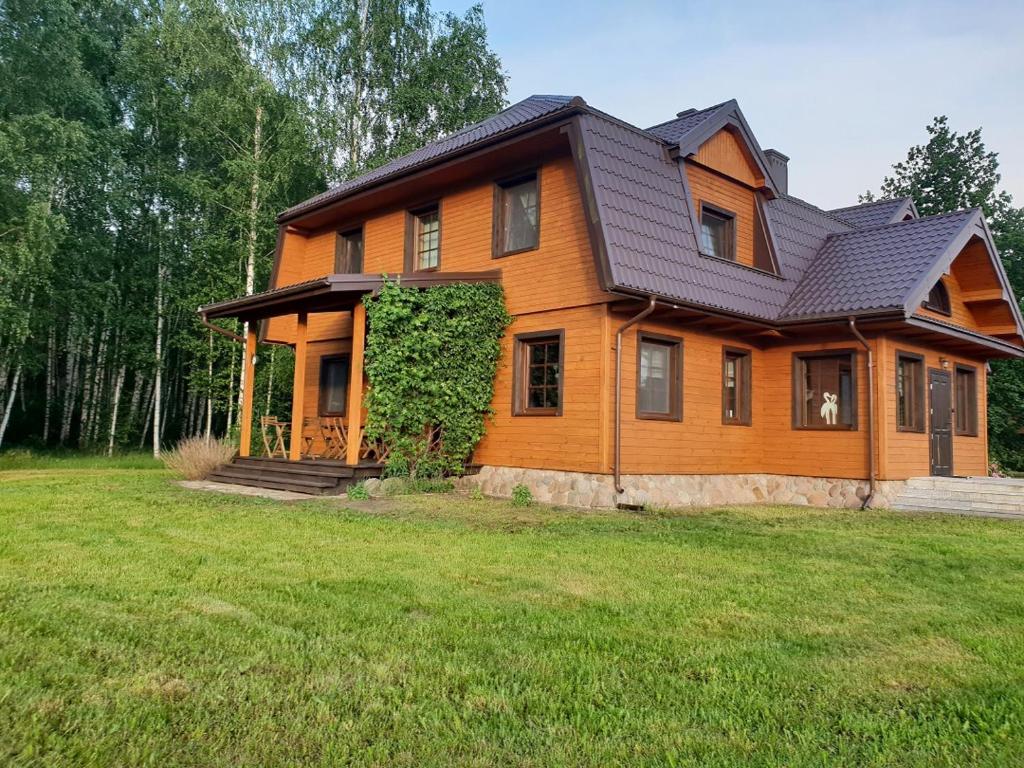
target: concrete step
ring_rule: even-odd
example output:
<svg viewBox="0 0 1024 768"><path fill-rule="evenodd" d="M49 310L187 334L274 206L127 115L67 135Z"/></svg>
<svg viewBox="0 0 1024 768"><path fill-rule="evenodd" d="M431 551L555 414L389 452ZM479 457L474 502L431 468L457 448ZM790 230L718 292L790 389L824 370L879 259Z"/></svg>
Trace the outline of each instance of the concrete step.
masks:
<svg viewBox="0 0 1024 768"><path fill-rule="evenodd" d="M1024 479L976 477L955 478L937 477L909 478L903 491L895 501L893 507L900 510L950 512L1024 519Z"/></svg>

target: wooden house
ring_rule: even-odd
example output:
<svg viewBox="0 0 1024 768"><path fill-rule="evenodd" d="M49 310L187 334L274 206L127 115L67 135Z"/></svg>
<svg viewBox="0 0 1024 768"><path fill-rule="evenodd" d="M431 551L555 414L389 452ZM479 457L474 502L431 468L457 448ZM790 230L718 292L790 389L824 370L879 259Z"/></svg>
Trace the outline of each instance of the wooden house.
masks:
<svg viewBox="0 0 1024 768"><path fill-rule="evenodd" d="M514 322L505 338L488 429L473 458L483 490L501 495L523 482L541 499L584 506L650 502L667 506L761 500L850 506L889 503L908 477L987 475L986 360L1024 355L1022 319L982 214L977 209L921 218L908 198L827 211L787 194L788 157L775 150L762 150L735 101L684 113L644 130L593 108L578 97L536 96L282 212L270 290L201 308L204 320L232 317L250 322L241 461L245 458L252 411L252 366L258 342L293 345L297 361L288 458L294 462L332 450L337 466L367 467L375 452L361 440L365 314L362 301L388 274L412 286L500 279ZM251 460L235 480L257 482L268 475ZM322 425L327 418L343 425L344 441L332 441Z"/></svg>

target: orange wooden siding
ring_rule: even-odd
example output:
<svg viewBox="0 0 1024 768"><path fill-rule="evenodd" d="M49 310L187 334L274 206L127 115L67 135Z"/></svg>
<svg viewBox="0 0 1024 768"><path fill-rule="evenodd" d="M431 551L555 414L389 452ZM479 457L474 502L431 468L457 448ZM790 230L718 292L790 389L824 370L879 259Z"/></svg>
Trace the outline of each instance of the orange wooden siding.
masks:
<svg viewBox="0 0 1024 768"><path fill-rule="evenodd" d="M953 435L953 474L958 475L987 475L987 383L985 361L957 356L896 338L885 338L878 359L879 376L882 392L880 422L884 427L885 448L878 473L881 479L900 479L929 475L929 427L927 378L929 369L943 369L941 360L946 359L953 386L952 397L955 408L955 365L961 363L975 367L977 374L978 436ZM925 432L899 431L897 425L896 387L896 356L899 351L922 355L925 359Z"/></svg>
<svg viewBox="0 0 1024 768"><path fill-rule="evenodd" d="M685 166L695 208L699 215L701 204L705 202L734 213L736 261L751 267L754 263L755 199L755 192L750 188L691 163L686 163Z"/></svg>
<svg viewBox="0 0 1024 768"><path fill-rule="evenodd" d="M493 405L495 416L488 422L486 434L474 454L475 462L485 464L589 472L606 472L602 457L602 436L606 434L610 401L603 410L600 405L605 388L602 382L602 372L607 370L601 355L609 352L605 339L604 304L518 316L503 340L501 360L496 378ZM561 416L512 416L514 338L517 333L564 330L564 357L563 412Z"/></svg>
<svg viewBox="0 0 1024 768"><path fill-rule="evenodd" d="M764 185L764 178L752 157L740 138L728 129L721 129L704 143L692 157L693 160L724 175L737 180L751 187L760 187Z"/></svg>
<svg viewBox="0 0 1024 768"><path fill-rule="evenodd" d="M441 224L441 271L483 271L500 269L509 312L516 314L605 302L611 298L598 284L572 158L562 155L547 162L539 169L540 199L540 240L538 249L496 259L492 258L494 187L492 180L452 190L440 198ZM372 274L404 271L406 212L400 208L377 215L364 223L364 272ZM307 238L289 236L285 242L277 287L333 273L336 232L332 229ZM350 334L350 326L339 314L310 315L309 339L343 338ZM289 342L294 331L294 318L272 319L267 338Z"/></svg>

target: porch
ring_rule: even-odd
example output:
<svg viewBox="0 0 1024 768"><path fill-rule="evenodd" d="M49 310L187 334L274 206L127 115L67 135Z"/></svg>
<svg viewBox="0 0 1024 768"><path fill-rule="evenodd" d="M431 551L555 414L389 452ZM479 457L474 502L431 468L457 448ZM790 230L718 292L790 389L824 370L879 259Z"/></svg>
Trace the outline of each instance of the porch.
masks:
<svg viewBox="0 0 1024 768"><path fill-rule="evenodd" d="M341 492L349 483L365 477L379 476L387 456L387 446L366 439L363 399L366 387L364 364L367 328L365 297L375 295L387 280L418 289L453 283L492 282L501 278L499 270L473 273L336 274L260 293L207 305L197 310L204 325L245 345L241 400L239 452L235 460L216 475L218 481L316 493ZM280 421L264 414L258 426L253 424L254 384L262 324L279 317L295 317L295 328L291 343L295 356L290 419ZM321 381L307 381L310 355L309 327L311 315L351 313L351 336L344 407L325 415L319 407L310 415L319 399ZM247 324L243 337L231 332L210 321L230 317ZM258 428L257 455L253 455L254 427Z"/></svg>

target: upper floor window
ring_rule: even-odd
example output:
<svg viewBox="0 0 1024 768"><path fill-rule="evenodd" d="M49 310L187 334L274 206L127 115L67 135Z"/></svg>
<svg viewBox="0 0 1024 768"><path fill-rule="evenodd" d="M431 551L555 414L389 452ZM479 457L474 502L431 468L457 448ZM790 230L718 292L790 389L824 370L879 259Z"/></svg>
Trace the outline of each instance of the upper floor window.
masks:
<svg viewBox="0 0 1024 768"><path fill-rule="evenodd" d="M921 355L901 352L897 354L896 372L897 418L897 430L902 431L924 432L925 428L924 404L925 400L924 385L924 360Z"/></svg>
<svg viewBox="0 0 1024 768"><path fill-rule="evenodd" d="M562 415L564 332L559 330L522 334L515 336L514 358L513 401L514 415Z"/></svg>
<svg viewBox="0 0 1024 768"><path fill-rule="evenodd" d="M322 416L344 416L346 411L349 377L349 354L324 356L320 358L319 385L319 398L318 413Z"/></svg>
<svg viewBox="0 0 1024 768"><path fill-rule="evenodd" d="M440 208L435 204L410 212L408 217L406 251L406 267L408 271L426 271L438 269L440 265Z"/></svg>
<svg viewBox="0 0 1024 768"><path fill-rule="evenodd" d="M820 353L794 354L793 409L793 426L799 428L837 430L855 430L857 411L855 373L855 354L851 351L829 351Z"/></svg>
<svg viewBox="0 0 1024 768"><path fill-rule="evenodd" d="M722 420L724 424L743 425L751 425L751 352L747 350L723 348L722 412Z"/></svg>
<svg viewBox="0 0 1024 768"><path fill-rule="evenodd" d="M682 342L677 339L642 333L638 336L637 402L636 406L637 418L653 419L682 420Z"/></svg>
<svg viewBox="0 0 1024 768"><path fill-rule="evenodd" d="M496 184L494 220L494 257L535 249L539 246L539 190L537 173L531 174Z"/></svg>
<svg viewBox="0 0 1024 768"><path fill-rule="evenodd" d="M363 232L361 228L344 232L338 233L336 240L335 257L335 272L339 274L354 274L363 272Z"/></svg>
<svg viewBox="0 0 1024 768"><path fill-rule="evenodd" d="M923 304L924 308L946 315L951 315L951 307L949 294L947 288L940 279L932 288Z"/></svg>
<svg viewBox="0 0 1024 768"><path fill-rule="evenodd" d="M736 260L735 243L735 214L702 202L700 218L702 244L705 252L709 255L728 260Z"/></svg>
<svg viewBox="0 0 1024 768"><path fill-rule="evenodd" d="M957 364L955 371L955 431L957 435L978 436L978 430L977 374L974 367Z"/></svg>

